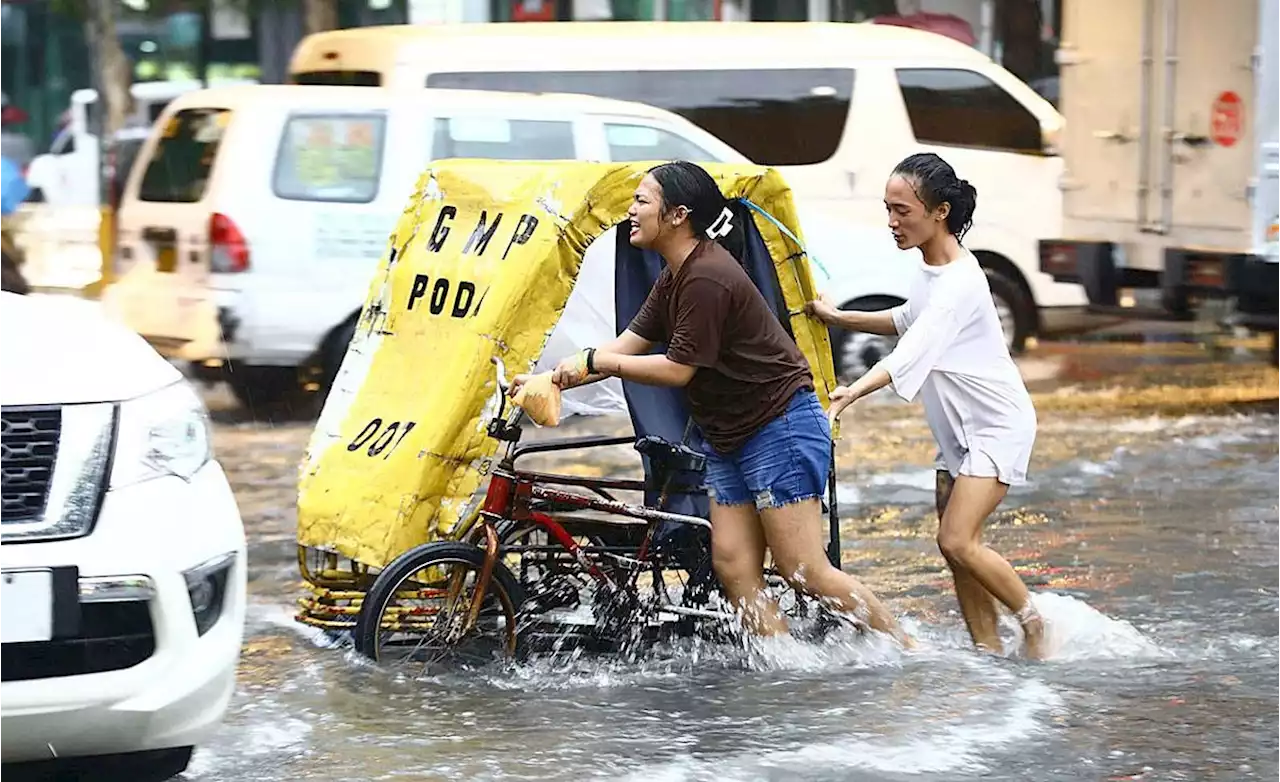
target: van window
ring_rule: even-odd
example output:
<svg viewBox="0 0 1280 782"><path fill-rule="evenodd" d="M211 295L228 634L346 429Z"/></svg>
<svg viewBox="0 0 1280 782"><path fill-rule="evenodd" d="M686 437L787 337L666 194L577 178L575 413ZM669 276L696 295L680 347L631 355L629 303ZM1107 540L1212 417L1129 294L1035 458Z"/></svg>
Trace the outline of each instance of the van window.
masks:
<svg viewBox="0 0 1280 782"><path fill-rule="evenodd" d="M425 86L535 92L568 92L633 101L652 105L681 115L728 143L756 163L768 165L806 165L824 162L836 152L848 118L854 79L854 70L837 68L806 69L677 70L669 71L556 71L431 73Z"/></svg>
<svg viewBox="0 0 1280 782"><path fill-rule="evenodd" d="M273 176L273 191L281 198L293 200L368 203L376 197L379 186L386 118L381 114L295 114L288 119L282 135Z"/></svg>
<svg viewBox="0 0 1280 782"><path fill-rule="evenodd" d="M145 169L138 196L141 201L194 203L203 198L220 144L231 117L231 110L214 108L182 109L167 120Z"/></svg>
<svg viewBox="0 0 1280 782"><path fill-rule="evenodd" d="M983 75L972 71L953 69L899 69L896 74L915 137L918 142L1039 154L1044 151L1040 123L1032 113L1002 88Z"/></svg>
<svg viewBox="0 0 1280 782"><path fill-rule="evenodd" d="M577 158L572 123L567 121L522 120L493 117L436 118L431 155L434 159L453 158L472 158L514 160L571 160Z"/></svg>
<svg viewBox="0 0 1280 782"><path fill-rule="evenodd" d="M604 128L611 162L627 162L657 160L688 160L696 162L717 162L718 158L690 141L670 131L648 126L617 123L605 123Z"/></svg>
<svg viewBox="0 0 1280 782"><path fill-rule="evenodd" d="M328 70L326 71L312 71L293 74L290 79L292 83L302 85L378 87L382 84L381 74L376 71L338 70Z"/></svg>

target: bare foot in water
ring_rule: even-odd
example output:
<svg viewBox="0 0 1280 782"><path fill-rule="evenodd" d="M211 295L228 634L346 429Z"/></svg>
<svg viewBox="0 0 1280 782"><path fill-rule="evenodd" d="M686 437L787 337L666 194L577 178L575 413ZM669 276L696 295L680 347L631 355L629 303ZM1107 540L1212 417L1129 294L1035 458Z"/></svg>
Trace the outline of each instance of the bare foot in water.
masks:
<svg viewBox="0 0 1280 782"><path fill-rule="evenodd" d="M1044 619L1037 615L1021 623L1024 636L1024 646L1023 653L1026 658L1032 660L1046 660L1049 654L1047 633Z"/></svg>
<svg viewBox="0 0 1280 782"><path fill-rule="evenodd" d="M1013 613L1023 631L1024 639L1023 656L1028 659L1035 660L1044 660L1050 655L1046 622L1029 598L1022 608Z"/></svg>

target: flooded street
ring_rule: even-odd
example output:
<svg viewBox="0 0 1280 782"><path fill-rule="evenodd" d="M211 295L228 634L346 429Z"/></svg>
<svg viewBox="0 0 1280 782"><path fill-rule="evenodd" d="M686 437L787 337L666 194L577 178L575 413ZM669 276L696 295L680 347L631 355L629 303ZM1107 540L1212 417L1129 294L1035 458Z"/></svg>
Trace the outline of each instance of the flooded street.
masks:
<svg viewBox="0 0 1280 782"><path fill-rule="evenodd" d="M292 619L300 589L294 540L296 470L311 429L308 422L272 425L238 419L221 389L211 393L218 456L231 476L250 539L250 607L238 689L223 729L192 761L187 780L951 780L981 777L1003 780L1274 780L1277 775L1277 515L1277 372L1256 358L1190 345L1040 345L1019 362L1035 398L1040 425L1029 485L1013 489L985 536L1026 577L1053 632L1056 657L1045 664L979 654L971 648L934 535L932 443L919 408L880 394L846 413L838 458L844 563L882 597L922 643L910 653L850 633L817 645L788 640L744 647L697 644L655 649L638 662L570 655L421 680L400 680L357 657L349 648ZM588 464L554 463L593 473L632 472L639 461L624 448ZM626 431L622 420L572 420L554 435ZM1015 648L1018 630L1006 617L1005 638Z"/></svg>

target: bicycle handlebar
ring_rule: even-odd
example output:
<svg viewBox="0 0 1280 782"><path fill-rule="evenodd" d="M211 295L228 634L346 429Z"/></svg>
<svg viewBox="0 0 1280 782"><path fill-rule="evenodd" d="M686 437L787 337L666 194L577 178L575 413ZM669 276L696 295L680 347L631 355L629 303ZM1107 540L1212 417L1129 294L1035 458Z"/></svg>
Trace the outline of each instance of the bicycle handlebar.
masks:
<svg viewBox="0 0 1280 782"><path fill-rule="evenodd" d="M506 377L505 366L502 360L498 356L493 356L490 361L495 365L498 386L504 397L507 393L510 386Z"/></svg>

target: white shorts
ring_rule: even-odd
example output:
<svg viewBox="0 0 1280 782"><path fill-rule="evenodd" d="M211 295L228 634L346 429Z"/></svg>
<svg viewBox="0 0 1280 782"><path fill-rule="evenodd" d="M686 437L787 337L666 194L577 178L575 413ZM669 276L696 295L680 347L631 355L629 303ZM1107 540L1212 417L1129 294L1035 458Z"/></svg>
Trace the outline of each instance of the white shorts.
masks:
<svg viewBox="0 0 1280 782"><path fill-rule="evenodd" d="M1000 471L991 457L983 451L966 451L956 471L952 473L946 462L943 452L939 449L936 453L934 461L935 470L939 472L946 472L954 477L961 475L985 478L1000 478Z"/></svg>

